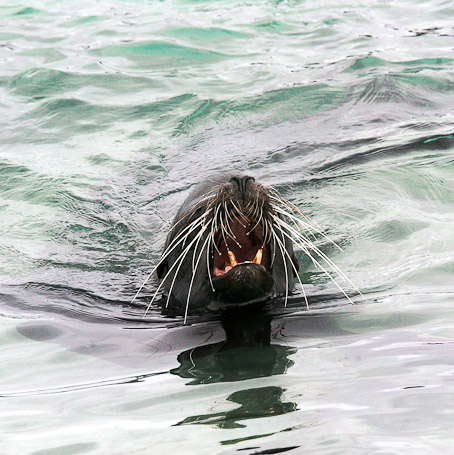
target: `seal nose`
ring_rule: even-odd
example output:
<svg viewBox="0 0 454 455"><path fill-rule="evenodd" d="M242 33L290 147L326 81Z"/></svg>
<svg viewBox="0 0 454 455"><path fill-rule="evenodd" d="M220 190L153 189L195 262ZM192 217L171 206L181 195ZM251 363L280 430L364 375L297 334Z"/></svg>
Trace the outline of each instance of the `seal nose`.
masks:
<svg viewBox="0 0 454 455"><path fill-rule="evenodd" d="M236 184L238 192L240 193L243 198L244 199L246 195L248 187L251 183L255 181L256 180L252 177L248 176L245 176L241 177L232 177L230 180L231 182Z"/></svg>

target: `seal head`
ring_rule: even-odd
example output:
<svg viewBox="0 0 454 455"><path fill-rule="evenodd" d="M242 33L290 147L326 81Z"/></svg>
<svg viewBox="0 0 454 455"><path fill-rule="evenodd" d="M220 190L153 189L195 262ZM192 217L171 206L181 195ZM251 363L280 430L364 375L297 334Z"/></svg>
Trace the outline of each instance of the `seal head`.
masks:
<svg viewBox="0 0 454 455"><path fill-rule="evenodd" d="M162 259L157 269L157 274L168 295L168 304L185 307L205 305L213 301L228 305L241 305L263 301L274 294L288 293L293 286L299 263L294 255L291 237L284 227L275 223L282 217L273 207L273 199L270 195L272 190L257 182L252 176L223 175L209 179L195 188L179 209L167 238Z"/></svg>

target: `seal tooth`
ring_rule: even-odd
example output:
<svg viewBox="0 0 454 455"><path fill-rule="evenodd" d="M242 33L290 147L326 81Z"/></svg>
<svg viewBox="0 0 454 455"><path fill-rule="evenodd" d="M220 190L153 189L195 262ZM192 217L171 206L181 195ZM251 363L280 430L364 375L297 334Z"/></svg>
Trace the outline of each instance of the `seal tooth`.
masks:
<svg viewBox="0 0 454 455"><path fill-rule="evenodd" d="M233 252L229 250L228 249L228 254L230 262L232 268L239 264Z"/></svg>
<svg viewBox="0 0 454 455"><path fill-rule="evenodd" d="M259 249L256 254L252 262L260 265L262 260L263 249Z"/></svg>

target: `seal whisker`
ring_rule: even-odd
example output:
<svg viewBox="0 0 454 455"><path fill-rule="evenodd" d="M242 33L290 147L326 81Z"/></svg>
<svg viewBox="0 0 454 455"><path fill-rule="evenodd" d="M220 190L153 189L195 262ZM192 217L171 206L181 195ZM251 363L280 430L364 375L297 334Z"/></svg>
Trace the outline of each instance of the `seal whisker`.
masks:
<svg viewBox="0 0 454 455"><path fill-rule="evenodd" d="M312 261L316 266L320 268L323 272L336 286L342 293L351 304L355 304L354 303L344 290L337 282L332 276L320 263L320 262L315 259L307 249L306 247L294 239L289 236L290 239L295 242Z"/></svg>
<svg viewBox="0 0 454 455"><path fill-rule="evenodd" d="M147 307L143 317L146 316L151 306L155 300L161 288L164 284L174 268L174 267L178 265L178 267L173 278L172 285L169 292L167 301L166 306L167 308L173 285L182 263L183 263L184 258L191 247L193 242L198 238L196 237L183 251L177 258L174 263L170 268L162 279L152 298Z"/></svg>
<svg viewBox="0 0 454 455"><path fill-rule="evenodd" d="M282 214L287 217L303 231L305 228L309 230L313 237L316 238L315 234L311 231L313 230L325 238L334 246L342 252L345 251L325 233L326 232L298 218L290 213L286 211L281 208L276 207L276 211Z"/></svg>
<svg viewBox="0 0 454 455"><path fill-rule="evenodd" d="M295 266L292 259L286 249L285 247L286 246L281 244L281 251L283 250L285 254L288 258L291 265L293 269L294 273L298 280L302 290L306 305L307 309L308 310L309 310L309 306L307 296L302 282L299 276L298 271ZM280 239L278 238L277 237L278 243L281 243ZM277 229L281 230L280 228Z"/></svg>
<svg viewBox="0 0 454 455"><path fill-rule="evenodd" d="M304 243L305 247L309 248L314 251L334 268L337 268L338 274L342 276L343 278L348 279L339 268L335 264L332 260L331 260L306 236L305 236L280 218L276 216L276 223L287 228L294 236L290 238L293 240L298 240ZM354 286L352 282L351 284Z"/></svg>
<svg viewBox="0 0 454 455"><path fill-rule="evenodd" d="M188 312L190 298L193 285L195 276L195 273L200 261L203 252L205 247L210 239L208 235L202 247L198 256L196 267L192 272L192 276L189 288L188 293L185 310L184 320L184 324L187 324L186 323Z"/></svg>
<svg viewBox="0 0 454 455"><path fill-rule="evenodd" d="M230 230L231 236L234 239L236 239L236 237L233 232L230 226L229 219L230 218L232 222L233 220L230 216L226 202L224 202L224 214L226 230L227 233L227 229Z"/></svg>
<svg viewBox="0 0 454 455"><path fill-rule="evenodd" d="M274 206L274 210L275 212L280 214L287 218L294 224L303 232L306 233L306 229L308 231L309 235L313 237L314 240L318 239L313 231L313 228L316 232L317 230L310 225L310 224L303 221L299 218L295 216L291 213L283 208L279 206ZM322 235L323 235L322 232L317 232ZM337 245L335 246L339 248Z"/></svg>
<svg viewBox="0 0 454 455"><path fill-rule="evenodd" d="M251 210L250 208L252 203L253 205L253 201L249 201L247 205L244 207L245 215L249 215L251 214Z"/></svg>
<svg viewBox="0 0 454 455"><path fill-rule="evenodd" d="M229 218L231 222L235 221L231 215L226 202L224 202L224 210L226 217L226 223L228 223Z"/></svg>
<svg viewBox="0 0 454 455"><path fill-rule="evenodd" d="M212 279L209 258L210 260L210 253L212 250L209 245L210 245L210 242L209 242L206 249L206 261L207 271L212 291L214 292L215 290ZM212 229L209 234L208 239L215 245L213 233ZM215 223L213 223L212 228L214 224Z"/></svg>
<svg viewBox="0 0 454 455"><path fill-rule="evenodd" d="M245 219L247 223L250 221L244 218L244 217L236 208L233 203L233 200L229 201L232 205L233 209L230 211L226 205L226 210L231 221L233 224L236 220L245 230L247 226L241 221L241 218Z"/></svg>
<svg viewBox="0 0 454 455"><path fill-rule="evenodd" d="M257 192L256 197L253 206L254 209L252 214L251 216L252 220L255 220L257 217L258 212L259 208L258 199L258 194Z"/></svg>
<svg viewBox="0 0 454 455"><path fill-rule="evenodd" d="M178 239L179 235L189 229L189 232L191 232L199 225L201 220L197 219L189 225L182 231L178 235L165 250L161 258L156 265L152 270L147 276L142 284L136 293L131 301L131 305L135 301L137 297L143 288L158 268L165 260L168 256L181 242L183 238Z"/></svg>
<svg viewBox="0 0 454 455"><path fill-rule="evenodd" d="M167 255L170 251L174 249L174 247L182 241L184 240L185 241L188 235L189 235L197 229L199 225L203 222L203 218L199 217L194 220L185 228L181 230L177 233L172 241L167 248L163 251L163 256Z"/></svg>
<svg viewBox="0 0 454 455"><path fill-rule="evenodd" d="M278 224L283 225L288 229L301 241L305 242L306 247L310 249L316 253L320 257L325 260L338 275L346 281L364 298L363 294L361 292L355 285L336 264L322 251L308 239L296 231L290 226L286 224L280 219L277 222Z"/></svg>
<svg viewBox="0 0 454 455"><path fill-rule="evenodd" d="M244 215L234 202L232 199L231 201L230 201L232 205L235 209L238 214L245 222L249 222L248 218Z"/></svg>
<svg viewBox="0 0 454 455"><path fill-rule="evenodd" d="M225 224L222 225L225 226L225 231L226 235L230 237L237 245L240 248L242 248L241 244L237 241L237 239L235 235L231 229L230 225L228 222L227 216L224 211L225 219ZM222 222L222 217L221 219L221 224Z"/></svg>
<svg viewBox="0 0 454 455"><path fill-rule="evenodd" d="M263 224L264 226L264 239L263 243L266 244L268 244L271 240L271 230L270 223L265 219Z"/></svg>
<svg viewBox="0 0 454 455"><path fill-rule="evenodd" d="M268 234L267 224L265 220L265 219L262 220L263 232L263 236L262 249L264 245L267 244L267 240Z"/></svg>
<svg viewBox="0 0 454 455"><path fill-rule="evenodd" d="M226 232L222 218L222 214L219 214L219 221L221 225L221 234L223 238L225 244L228 245L227 240L225 234L227 234L227 232Z"/></svg>
<svg viewBox="0 0 454 455"><path fill-rule="evenodd" d="M315 265L319 267L330 279L343 294L351 304L355 304L354 303L344 290L337 282L332 276L320 263L320 262L315 259L308 249L307 245L301 243L301 240L298 240L290 236L289 234L285 233L285 234L291 241L295 242L312 261Z"/></svg>
<svg viewBox="0 0 454 455"><path fill-rule="evenodd" d="M179 264L176 270L169 290L167 299L166 304L166 309L168 306L172 290L176 279L182 264L183 264L185 258L190 250L191 246L201 237L207 228L208 226L206 225L201 227L203 228L202 229L185 249L180 255L172 266L172 269L177 263ZM165 279L161 280L164 284L165 280ZM149 306L151 306L151 301ZM171 271L169 270L168 274Z"/></svg>
<svg viewBox="0 0 454 455"><path fill-rule="evenodd" d="M206 208L208 209L204 211L206 212L201 213L197 219L196 217L196 221L199 220L197 221L203 222L208 217L209 213L211 213L213 209L211 208ZM187 232L184 238L184 243L183 241L182 247L184 247L187 239L189 236L195 229L192 230ZM176 233L176 239L180 234L179 232L177 235Z"/></svg>
<svg viewBox="0 0 454 455"><path fill-rule="evenodd" d="M221 254L216 244L215 238L215 234L217 231L217 211L216 214L214 216L211 230L210 234L211 236L213 246L216 251L217 251L220 256ZM214 256L214 252L213 250L213 254Z"/></svg>
<svg viewBox="0 0 454 455"><path fill-rule="evenodd" d="M341 247L331 240L324 230L313 220L292 203L286 199L278 192L274 188L270 187L271 191L273 192L275 196L269 196L273 199L282 204L283 204L298 213L308 221L304 223L302 220L297 218L292 215L287 213L287 215L304 224L308 229L313 229L324 237L341 251L343 251Z"/></svg>
<svg viewBox="0 0 454 455"><path fill-rule="evenodd" d="M232 216L231 216L228 208L226 204L225 206L226 221L226 225L230 231L233 237L235 242L239 248L242 248L242 245L237 241L237 237L234 233L230 225L230 223L228 223L228 219L229 217L231 221L233 224L234 220ZM239 218L236 218L239 224L241 224L245 229L246 227L237 219Z"/></svg>
<svg viewBox="0 0 454 455"><path fill-rule="evenodd" d="M212 196L207 196L197 202L194 206L189 213L186 214L176 221L173 224L170 228L170 230L172 230L180 223L184 220L191 217L196 211L204 205L204 203L212 198ZM207 209L210 209L209 205L208 207L207 205Z"/></svg>
<svg viewBox="0 0 454 455"><path fill-rule="evenodd" d="M250 235L250 233L254 231L261 221L263 217L263 213L261 211L258 218L258 219L256 223L246 234L246 235Z"/></svg>
<svg viewBox="0 0 454 455"><path fill-rule="evenodd" d="M201 238L201 236L199 236L199 237L196 244L195 245L193 255L192 266L192 270L194 270L194 266L195 254L197 251L198 245ZM211 226L212 220L210 220L206 221L206 216L204 219L204 225L209 226Z"/></svg>
<svg viewBox="0 0 454 455"><path fill-rule="evenodd" d="M221 254L216 244L215 236L216 232L216 221L214 218L213 221L211 225L211 229L209 234L210 240L211 241L207 249L208 253L207 254L207 262L209 259L209 257L214 258L215 250L220 254Z"/></svg>
<svg viewBox="0 0 454 455"><path fill-rule="evenodd" d="M274 262L276 253L276 240L274 236L273 227L271 223L269 221L269 228L271 237L272 235L273 241L273 255L271 263L271 267L273 267Z"/></svg>
<svg viewBox="0 0 454 455"><path fill-rule="evenodd" d="M285 274L286 285L285 288L285 301L284 306L286 307L287 306L288 296L288 291L289 293L288 286L288 276L287 263L284 252L285 248L286 247L282 248L282 243L275 232L273 230L273 237L278 241L278 245L281 252L284 266ZM279 229L281 233L283 234L283 230ZM282 234L282 239L283 239L283 235Z"/></svg>

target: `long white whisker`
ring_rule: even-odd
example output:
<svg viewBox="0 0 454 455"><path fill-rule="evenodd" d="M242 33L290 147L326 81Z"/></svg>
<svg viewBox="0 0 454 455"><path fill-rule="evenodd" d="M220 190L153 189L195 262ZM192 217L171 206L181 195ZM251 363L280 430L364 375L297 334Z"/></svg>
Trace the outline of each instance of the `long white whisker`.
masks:
<svg viewBox="0 0 454 455"><path fill-rule="evenodd" d="M282 215L288 219L304 232L308 230L310 235L316 240L317 238L313 230L311 225L303 221L286 210L281 207L277 206L273 206L275 212ZM323 235L322 232L318 232L322 235ZM313 229L317 231L315 228Z"/></svg>
<svg viewBox="0 0 454 455"><path fill-rule="evenodd" d="M286 307L287 306L288 296L288 288L289 286L288 273L285 255L280 242L278 241L280 240L277 236L277 235L273 230L273 235L278 242L278 245L281 252L284 266L285 276L286 280L285 293L285 302L284 306Z"/></svg>
<svg viewBox="0 0 454 455"><path fill-rule="evenodd" d="M219 211L221 206L219 205L216 209L213 218L214 222L213 229L213 244L219 255L221 255L221 253L218 248L215 242L215 238L214 234L218 232L218 217Z"/></svg>
<svg viewBox="0 0 454 455"><path fill-rule="evenodd" d="M177 269L174 276L168 295L166 305L167 309L173 286L181 266L184 261L184 259L191 248L192 245L203 232L203 229L191 242L190 244L186 246L182 253L179 255L174 263L167 272L161 281L152 298L148 305L143 317L146 316L151 306L155 300L161 288L162 287L174 268L178 265Z"/></svg>
<svg viewBox="0 0 454 455"><path fill-rule="evenodd" d="M251 209L250 207L252 203L253 205L253 201L251 201L253 200L249 201L247 205L246 205L244 210L245 214L246 215L250 215L251 213Z"/></svg>
<svg viewBox="0 0 454 455"><path fill-rule="evenodd" d="M323 231L296 217L290 213L278 207L275 207L275 211L276 211L287 217L301 229L301 230L308 229L311 234L315 239L315 236L312 231L313 230L321 235L325 238L338 249L343 252L343 249L336 243Z"/></svg>
<svg viewBox="0 0 454 455"><path fill-rule="evenodd" d="M187 317L189 305L190 298L193 284L195 276L195 273L199 264L201 257L205 247L206 247L209 240L210 240L209 236L208 236L203 244L197 259L196 267L195 269L193 268L191 280L188 292L188 295L186 303L185 313L184 320L184 324L186 324ZM210 276L210 271L208 268L208 273Z"/></svg>
<svg viewBox="0 0 454 455"><path fill-rule="evenodd" d="M276 219L277 223L283 226L294 234L300 241L305 243L306 247L314 251L317 255L325 260L332 268L337 274L345 280L364 298L361 292L354 284L345 274L327 255L311 242L306 238L302 236L299 232L295 231L292 227L288 225L278 218Z"/></svg>
<svg viewBox="0 0 454 455"><path fill-rule="evenodd" d="M209 209L208 209L197 218L196 219L198 222L203 223L206 219L208 215L212 210L211 208ZM185 234L184 240L182 244L182 247L184 247L187 239L191 233L195 230L195 228L190 230ZM173 242L177 238L184 233L184 229L183 231L179 232L176 236L172 241Z"/></svg>
<svg viewBox="0 0 454 455"><path fill-rule="evenodd" d="M219 221L221 225L221 234L223 238L225 244L228 250L228 245L227 240L225 234L228 234L224 226L222 215L220 212L219 217Z"/></svg>
<svg viewBox="0 0 454 455"><path fill-rule="evenodd" d="M217 231L217 222L216 218L213 218L213 221L211 229L210 236L211 237L214 249L221 255L221 254L216 244L215 238L215 234ZM212 254L214 257L214 250Z"/></svg>
<svg viewBox="0 0 454 455"><path fill-rule="evenodd" d="M302 282L300 278L297 270L293 262L293 261L284 245L282 245L281 252L283 248L283 250L288 258L301 287L304 297L307 309L308 310L310 309L309 308L307 296ZM281 243L282 241L277 237L278 242ZM282 233L282 230L279 226L278 228Z"/></svg>
<svg viewBox="0 0 454 455"><path fill-rule="evenodd" d="M209 261L210 255L211 250L208 243L206 250L206 262L208 275L212 291L214 292L215 291L211 275L211 270ZM211 231L208 236L209 241L210 240L215 244L214 238L213 236L213 232Z"/></svg>
<svg viewBox="0 0 454 455"><path fill-rule="evenodd" d="M257 192L256 196L253 207L254 207L254 211L251 217L252 220L256 219L258 214L259 208L258 199L259 195Z"/></svg>
<svg viewBox="0 0 454 455"><path fill-rule="evenodd" d="M235 209L237 213L238 213L240 217L242 217L244 221L249 222L249 219L243 214L239 208L234 202L232 199L231 201L230 201L232 205ZM246 227L245 225L244 227Z"/></svg>
<svg viewBox="0 0 454 455"><path fill-rule="evenodd" d="M131 302L131 304L133 303L143 288L157 269L172 251L183 241L183 237L179 239L175 244L175 242L181 234L185 231L189 229L189 232L191 232L201 223L201 219L196 219L182 231L178 235L178 236L174 238L170 244L163 253L160 260L152 270L147 276L137 292L136 293Z"/></svg>
<svg viewBox="0 0 454 455"><path fill-rule="evenodd" d="M179 263L178 267L175 272L171 285L169 289L168 295L166 303L166 308L167 308L170 300L171 294L178 274L182 264L183 264L185 258L190 250L191 246L201 237L207 228L208 226L206 225L201 227L203 228L202 229L191 242L181 254L178 259L179 259ZM173 268L174 267L176 263L174 263L172 267ZM150 302L150 306L151 304L153 302Z"/></svg>
<svg viewBox="0 0 454 455"><path fill-rule="evenodd" d="M221 224L223 227L227 236L228 236L236 243L239 248L242 248L241 244L236 240L236 236L235 235L231 229L229 224L228 221L227 216L224 212L225 218L225 225L222 220L222 215L220 216ZM226 241L226 245L227 247L227 243ZM229 232L230 230L230 234Z"/></svg>
<svg viewBox="0 0 454 455"><path fill-rule="evenodd" d="M330 242L343 252L341 247L331 240L324 230L313 220L308 216L302 212L299 208L286 199L276 190L270 186L268 188L274 195L270 195L269 197L277 202L286 206L290 208L304 217L309 223L303 223L309 228L315 230L323 236ZM303 220L297 219L301 222Z"/></svg>
<svg viewBox="0 0 454 455"><path fill-rule="evenodd" d="M174 222L172 226L170 227L169 231L174 229L177 225L185 219L191 217L197 210L203 206L206 201L212 199L212 195L204 197L200 200L192 207L190 211L183 216L178 220ZM206 208L206 210L210 208L208 204Z"/></svg>
<svg viewBox="0 0 454 455"><path fill-rule="evenodd" d="M226 217L226 222L227 222L229 218L232 223L234 220L230 213L228 209L227 203L225 201L224 203L224 209Z"/></svg>
<svg viewBox="0 0 454 455"><path fill-rule="evenodd" d="M192 269L194 270L194 266L195 254L197 250L199 242L201 238L200 236L194 248L193 257L192 265ZM208 220L208 223L205 218L204 222L204 226L211 226L212 220Z"/></svg>
<svg viewBox="0 0 454 455"><path fill-rule="evenodd" d="M255 230L255 229L259 224L260 222L263 218L263 212L261 208L260 211L259 215L258 220L254 226L245 234L248 235Z"/></svg>
<svg viewBox="0 0 454 455"><path fill-rule="evenodd" d="M271 267L273 266L276 254L276 241L274 237L274 234L272 225L269 221L269 226L270 236L272 236L273 240L273 255L271 263Z"/></svg>
<svg viewBox="0 0 454 455"><path fill-rule="evenodd" d="M266 220L264 219L262 224L263 226L263 244L262 248L265 244L267 244L268 233L267 224Z"/></svg>
<svg viewBox="0 0 454 455"><path fill-rule="evenodd" d="M347 299L350 303L354 304L354 303L351 299L346 293L343 289L331 275L320 263L320 262L315 259L308 249L306 245L303 244L299 241L295 239L288 234L284 233L292 242L296 243L311 260L317 266L323 271L343 294Z"/></svg>
<svg viewBox="0 0 454 455"><path fill-rule="evenodd" d="M232 217L229 212L227 205L225 203L226 224L232 235L235 242L239 247L240 248L242 248L242 245L236 240L237 238L232 229L229 222L228 221L229 217L232 222L234 221ZM240 224L242 224L241 222ZM239 220L238 221L239 223Z"/></svg>

